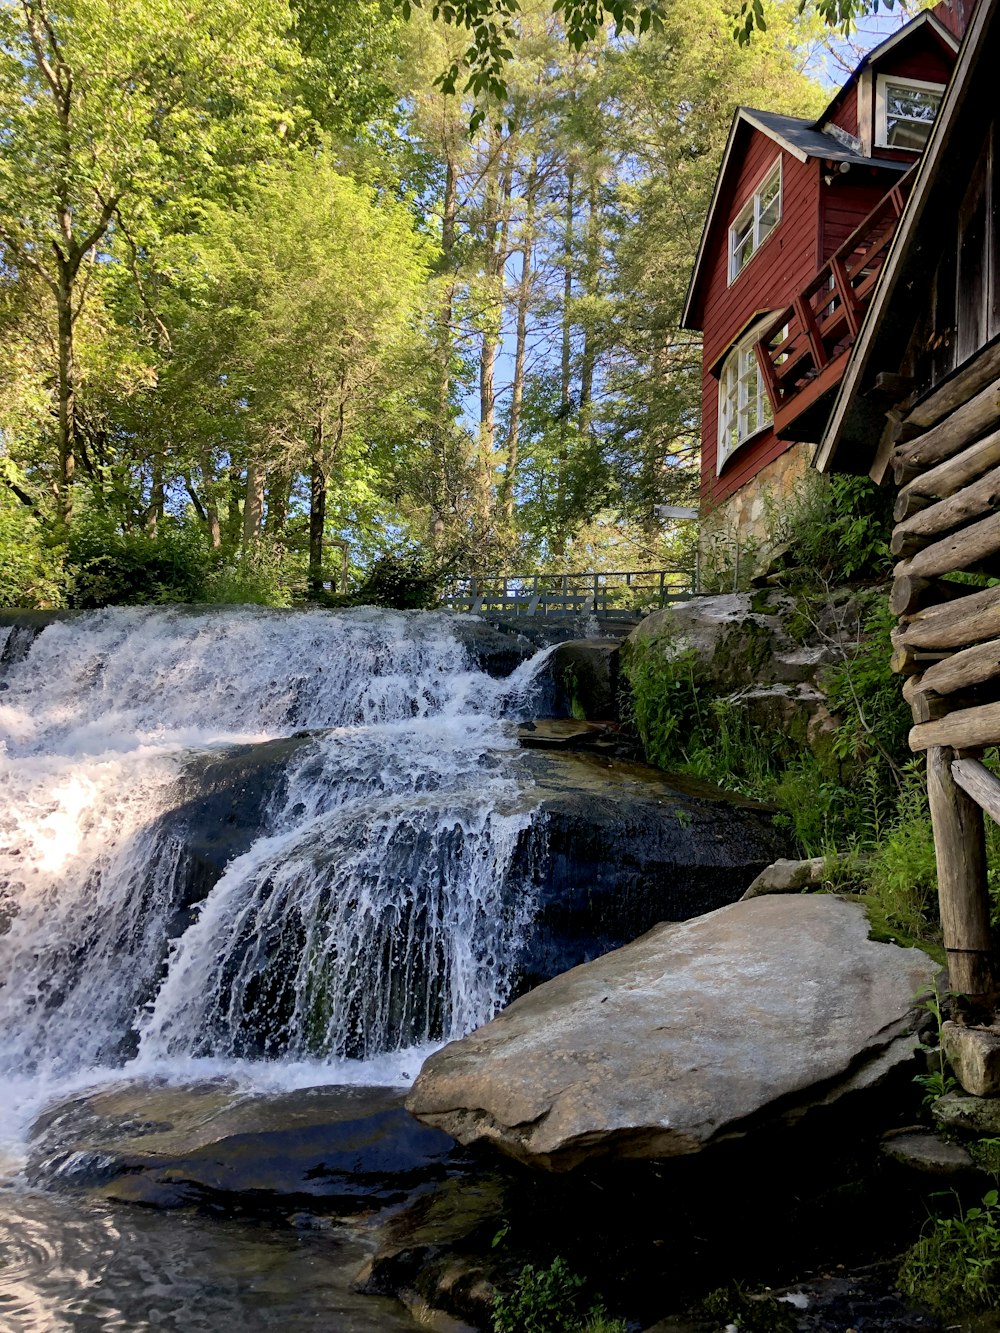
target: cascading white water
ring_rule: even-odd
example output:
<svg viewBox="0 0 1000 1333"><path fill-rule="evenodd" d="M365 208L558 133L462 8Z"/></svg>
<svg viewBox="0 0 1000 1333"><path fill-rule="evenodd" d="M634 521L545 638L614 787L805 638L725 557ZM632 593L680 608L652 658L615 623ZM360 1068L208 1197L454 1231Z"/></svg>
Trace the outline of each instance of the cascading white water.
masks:
<svg viewBox="0 0 1000 1333"><path fill-rule="evenodd" d="M442 613L280 612L234 607L209 611L109 610L54 623L35 639L26 658L6 665L0 687L0 1070L8 1077L71 1078L97 1065L131 1063L143 1072L196 1058L277 1062L375 1057L446 1039L488 1019L507 996L520 929L531 912L530 894L509 883L511 858L525 820L509 719L525 707L536 665L530 662L499 682L477 669ZM187 795L183 776L193 758L303 730L321 732L299 743L253 845L231 862L192 920L172 941L177 881L187 853L167 815Z"/></svg>

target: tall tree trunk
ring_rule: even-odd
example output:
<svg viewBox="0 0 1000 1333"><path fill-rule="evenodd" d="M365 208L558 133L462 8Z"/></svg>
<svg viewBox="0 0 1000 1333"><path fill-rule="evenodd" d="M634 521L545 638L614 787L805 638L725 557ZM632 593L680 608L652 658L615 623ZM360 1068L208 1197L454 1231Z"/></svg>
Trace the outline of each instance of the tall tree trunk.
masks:
<svg viewBox="0 0 1000 1333"><path fill-rule="evenodd" d="M436 341L436 353L438 365L437 406L437 447L436 474L431 484L432 531L439 536L443 529L438 526L448 502L449 446L451 431L450 393L455 289L454 256L457 208L457 169L449 146L447 157L442 219L441 270L443 277Z"/></svg>
<svg viewBox="0 0 1000 1333"><path fill-rule="evenodd" d="M586 296L596 296L601 269L600 260L600 203L598 178L595 173L590 179L588 191L588 209L586 243L586 267L584 283ZM596 341L593 330L587 325L584 330L584 342L581 356L579 410L579 423L581 434L590 434L593 411L593 390L596 361Z"/></svg>
<svg viewBox="0 0 1000 1333"><path fill-rule="evenodd" d="M267 489L267 506L266 529L271 536L280 537L284 532L287 520L292 481L286 469L279 469L271 474Z"/></svg>
<svg viewBox="0 0 1000 1333"><path fill-rule="evenodd" d="M242 494L243 488L240 470L234 466L230 466L227 473L227 509L225 529L225 539L228 547L233 550L238 546L242 529Z"/></svg>
<svg viewBox="0 0 1000 1333"><path fill-rule="evenodd" d="M244 548L248 547L260 537L263 520L265 476L263 465L257 460L251 459L247 464L245 498L243 508L243 519L242 540Z"/></svg>
<svg viewBox="0 0 1000 1333"><path fill-rule="evenodd" d="M564 265L561 334L560 397L561 412L556 477L557 527L553 537L553 554L558 560L564 556L566 543L564 494L564 476L568 459L568 438L571 412L572 364L572 334L571 311L574 282L573 268L575 231L575 171L571 163L567 166L563 245L563 261Z"/></svg>
<svg viewBox="0 0 1000 1333"><path fill-rule="evenodd" d="M537 182L537 157L533 157L530 165L525 192L525 210L520 250L521 268L516 313L515 352L511 403L506 453L506 467L502 496L502 507L508 530L512 527L517 472L519 464L519 443L525 379L528 318L532 288Z"/></svg>
<svg viewBox="0 0 1000 1333"><path fill-rule="evenodd" d="M477 490L477 514L480 539L485 542L491 528L496 445L496 364L501 340L504 298L504 276L507 257L507 241L513 169L512 153L504 155L500 146L494 147L491 132L490 145L491 162L487 170L484 202L486 253L486 308L481 345L479 376L480 414Z"/></svg>
<svg viewBox="0 0 1000 1333"><path fill-rule="evenodd" d="M218 504L217 483L210 457L206 454L201 457L201 468L203 477L204 505L212 550L220 550L222 543L222 532Z"/></svg>
<svg viewBox="0 0 1000 1333"><path fill-rule="evenodd" d="M313 441L310 482L309 551L309 585L313 593L320 594L323 590L323 542L325 530L328 480L324 456L324 424L321 416L313 426Z"/></svg>
<svg viewBox="0 0 1000 1333"><path fill-rule="evenodd" d="M152 457L152 475L149 506L147 512L146 526L151 535L156 535L164 514L165 502L165 494L163 464L163 456L158 452Z"/></svg>
<svg viewBox="0 0 1000 1333"><path fill-rule="evenodd" d="M73 285L68 265L60 261L57 293L58 395L58 440L57 509L60 523L69 524L72 517L72 488L75 480L76 390L73 305Z"/></svg>

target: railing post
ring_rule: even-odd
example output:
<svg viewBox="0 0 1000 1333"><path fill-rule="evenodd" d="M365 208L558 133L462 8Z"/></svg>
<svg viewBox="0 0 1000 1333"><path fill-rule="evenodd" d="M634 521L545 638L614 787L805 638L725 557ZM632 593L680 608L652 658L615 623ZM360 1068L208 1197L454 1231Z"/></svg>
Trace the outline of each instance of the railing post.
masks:
<svg viewBox="0 0 1000 1333"><path fill-rule="evenodd" d="M827 364L828 358L820 335L817 327L811 303L798 295L793 302L793 308L801 326L805 331L813 356L815 368L820 371Z"/></svg>
<svg viewBox="0 0 1000 1333"><path fill-rule="evenodd" d="M850 334L852 338L856 338L860 327L858 304L851 281L842 260L836 255L830 259L831 268L834 278L834 295L840 299Z"/></svg>

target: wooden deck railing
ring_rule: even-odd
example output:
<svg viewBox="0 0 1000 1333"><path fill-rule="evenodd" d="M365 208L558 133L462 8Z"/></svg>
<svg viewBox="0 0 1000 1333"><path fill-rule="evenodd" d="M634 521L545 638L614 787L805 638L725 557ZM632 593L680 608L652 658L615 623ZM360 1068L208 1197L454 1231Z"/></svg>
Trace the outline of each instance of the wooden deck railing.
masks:
<svg viewBox="0 0 1000 1333"><path fill-rule="evenodd" d="M811 442L821 436L826 417L807 422L802 418L839 381L887 256L912 184L912 171L896 184L806 285L789 306L775 314L756 345L757 360L772 404L775 432L780 436Z"/></svg>
<svg viewBox="0 0 1000 1333"><path fill-rule="evenodd" d="M449 609L468 612L535 616L630 615L691 597L694 591L693 572L685 570L656 570L649 571L595 572L556 574L513 574L452 576L445 585L440 603Z"/></svg>

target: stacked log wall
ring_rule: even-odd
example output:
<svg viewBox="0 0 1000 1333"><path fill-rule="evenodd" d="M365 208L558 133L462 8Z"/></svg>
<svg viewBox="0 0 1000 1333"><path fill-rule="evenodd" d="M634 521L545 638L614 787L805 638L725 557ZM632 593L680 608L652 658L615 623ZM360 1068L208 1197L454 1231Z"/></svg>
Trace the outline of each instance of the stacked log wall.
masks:
<svg viewBox="0 0 1000 1333"><path fill-rule="evenodd" d="M900 621L893 635L893 669L904 677L903 693L912 710L911 750L927 754L928 790L937 856L941 917L952 988L975 997L993 995L998 981L986 870L983 810L1000 822L1000 782L981 762L982 751L1000 743L1000 587L989 582L1000 574L1000 355L992 345L970 360L960 374L907 411L898 412L892 464L898 491L891 551L900 558L894 569L891 606Z"/></svg>

